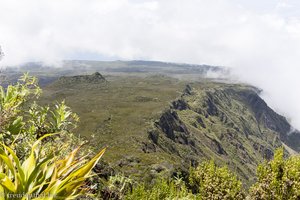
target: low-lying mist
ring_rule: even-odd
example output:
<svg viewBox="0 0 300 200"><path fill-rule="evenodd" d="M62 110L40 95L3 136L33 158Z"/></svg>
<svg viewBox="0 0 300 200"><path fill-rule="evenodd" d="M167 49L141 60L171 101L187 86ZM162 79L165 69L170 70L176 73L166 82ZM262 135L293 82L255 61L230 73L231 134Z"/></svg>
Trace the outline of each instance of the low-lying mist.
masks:
<svg viewBox="0 0 300 200"><path fill-rule="evenodd" d="M300 71L300 25L299 2L292 0L258 1L200 0L193 0L186 2L178 0L144 0L140 1L132 0L114 0L104 1L92 0L88 1L80 0L43 1L35 0L18 1L14 0L4 2L0 1L0 43L6 55L0 65L17 65L24 62L33 61L41 61L52 64L64 59L123 60L155 60L188 63L208 64L218 66L227 66L232 68L233 73L240 81L249 83L264 90L262 95L270 106L286 116L296 128L300 129L299 79Z"/></svg>

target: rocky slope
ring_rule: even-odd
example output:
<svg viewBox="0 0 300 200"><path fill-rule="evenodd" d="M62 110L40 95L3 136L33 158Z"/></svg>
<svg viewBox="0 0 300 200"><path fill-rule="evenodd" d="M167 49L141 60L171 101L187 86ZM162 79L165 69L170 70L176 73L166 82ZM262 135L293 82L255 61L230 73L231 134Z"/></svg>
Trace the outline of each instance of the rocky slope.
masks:
<svg viewBox="0 0 300 200"><path fill-rule="evenodd" d="M291 132L291 126L284 117L277 114L259 97L258 90L249 86L215 83L204 83L188 85L181 97L171 103L171 106L161 115L160 119L155 122L154 127L149 133L150 142L156 145L153 151L163 151L177 156L179 162L183 162L187 167L189 164L194 165L204 159L213 159L219 163L225 163L229 165L231 169L238 173L240 177L250 183L255 174L257 164L261 162L265 159L271 159L273 155L274 149L279 147L284 144L296 151L299 151L300 143L300 135L298 131Z"/></svg>

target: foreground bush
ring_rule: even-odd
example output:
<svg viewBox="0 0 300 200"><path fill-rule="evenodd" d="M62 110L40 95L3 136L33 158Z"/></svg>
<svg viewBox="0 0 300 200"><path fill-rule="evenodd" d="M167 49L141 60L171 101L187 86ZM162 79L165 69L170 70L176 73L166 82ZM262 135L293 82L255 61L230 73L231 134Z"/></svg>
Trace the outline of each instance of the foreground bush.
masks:
<svg viewBox="0 0 300 200"><path fill-rule="evenodd" d="M38 97L41 91L37 83L37 79L26 74L14 85L10 85L6 88L0 87L0 199L46 199L50 200L59 199L74 199L83 194L86 193L85 182L92 174L92 169L103 155L105 150L103 150L93 157L88 160L85 152L77 158L79 148L69 151L75 145L80 146L80 140L75 138L71 132L76 126L78 119L77 115L71 112L70 108L66 106L64 102L57 104L52 109L47 106L43 107L38 105L34 102Z"/></svg>
<svg viewBox="0 0 300 200"><path fill-rule="evenodd" d="M272 161L262 164L258 167L257 174L258 181L251 187L250 191L250 195L251 199L272 199L276 200L293 199L300 199L300 156L292 156L285 160L284 157L284 152L283 148L276 150L274 158Z"/></svg>
<svg viewBox="0 0 300 200"><path fill-rule="evenodd" d="M25 103L32 99L38 98L41 91L37 84L37 79L33 77L27 76L29 75L25 75L14 85L10 85L6 88L0 87L0 131L1 135L0 139L7 144L11 143L16 139L19 134L23 134L25 125L24 118L25 114L29 109L25 110L24 107Z"/></svg>
<svg viewBox="0 0 300 200"><path fill-rule="evenodd" d="M116 200L120 199L124 199L126 193L130 193L132 191L132 187L133 181L129 178L128 178L121 174L117 174L113 176L110 176L108 180L108 181L104 183L104 187L102 188L100 192L100 196L105 200L113 199Z"/></svg>
<svg viewBox="0 0 300 200"><path fill-rule="evenodd" d="M125 199L130 200L135 200L139 199L148 200L157 200L188 199L194 199L195 197L190 193L189 193L187 188L186 187L184 182L179 179L177 180L173 180L169 181L165 180L157 180L155 184L149 189L147 189L144 185L140 185L133 189L131 193L127 195Z"/></svg>
<svg viewBox="0 0 300 200"><path fill-rule="evenodd" d="M196 168L191 169L189 177L189 184L187 184L181 179L177 179L169 181L163 180L157 180L153 187L148 188L143 185L134 188L132 192L127 195L125 199L132 200L138 199L153 200L158 200L163 199L170 200L181 199L200 200L204 199L211 200L231 199L229 200L238 199L245 199L245 195L242 191L242 183L238 180L236 176L229 171L227 167L217 167L213 161L208 162L204 162Z"/></svg>
<svg viewBox="0 0 300 200"><path fill-rule="evenodd" d="M199 199L206 199L210 200L219 199L244 199L245 197L242 191L242 183L238 180L236 176L229 171L227 167L217 167L213 161L208 162L204 162L197 167L196 169L192 169L190 173L190 185L194 193L196 193Z"/></svg>
<svg viewBox="0 0 300 200"><path fill-rule="evenodd" d="M74 138L71 133L76 126L79 119L77 115L71 112L71 110L64 102L58 103L52 108L48 106L40 106L34 101L38 99L41 92L41 90L38 85L37 79L26 74L19 79L19 81L14 85L10 85L4 88L0 85L0 140L5 144L13 148L17 148L19 149L18 153L24 154L24 152L28 152L30 147L28 147L27 143L32 143L37 139L49 133L60 133L55 135L58 137L63 136L67 133L68 136L63 138L67 139L70 138L69 142L63 140L61 144L51 143L58 146L64 143L70 143ZM78 144L78 141L74 142Z"/></svg>

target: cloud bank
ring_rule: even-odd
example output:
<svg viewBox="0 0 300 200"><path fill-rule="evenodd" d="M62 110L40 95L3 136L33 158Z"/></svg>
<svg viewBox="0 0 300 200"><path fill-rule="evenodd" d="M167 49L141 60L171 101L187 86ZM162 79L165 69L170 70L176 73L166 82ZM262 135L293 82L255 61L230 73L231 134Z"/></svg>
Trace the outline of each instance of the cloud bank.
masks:
<svg viewBox="0 0 300 200"><path fill-rule="evenodd" d="M235 75L241 80L260 87L265 91L264 96L269 104L278 111L291 119L293 125L300 130L300 104L298 100L300 96L298 87L300 83L300 3L296 0L251 0L191 0L187 1L175 0L54 0L26 0L22 1L12 0L0 0L0 44L6 54L1 65L14 65L29 61L43 61L47 63L51 63L65 59L89 58L100 59L140 59L218 65L232 67Z"/></svg>

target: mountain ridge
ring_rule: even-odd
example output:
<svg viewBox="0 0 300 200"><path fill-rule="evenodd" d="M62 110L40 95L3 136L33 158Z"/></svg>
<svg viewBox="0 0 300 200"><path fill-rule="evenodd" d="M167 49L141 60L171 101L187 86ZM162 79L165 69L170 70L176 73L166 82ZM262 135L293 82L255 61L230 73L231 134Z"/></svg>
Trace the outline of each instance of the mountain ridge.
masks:
<svg viewBox="0 0 300 200"><path fill-rule="evenodd" d="M250 179L255 175L257 165L265 159L269 160L273 157L273 153L276 148L286 145L294 150L299 152L299 146L300 136L297 130L291 136L289 133L291 127L285 118L276 113L258 96L257 92L250 87L237 85L224 85L218 84L213 86L202 86L200 91L188 85L181 97L172 103L169 109L161 115L160 119L155 124L154 129L149 132L149 137L153 144L164 151L177 155L179 159L183 159L188 167L188 162L196 166L203 158L212 159L220 163L225 163L249 184L254 181ZM199 89L199 85L195 87Z"/></svg>

